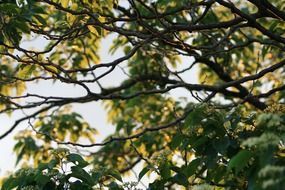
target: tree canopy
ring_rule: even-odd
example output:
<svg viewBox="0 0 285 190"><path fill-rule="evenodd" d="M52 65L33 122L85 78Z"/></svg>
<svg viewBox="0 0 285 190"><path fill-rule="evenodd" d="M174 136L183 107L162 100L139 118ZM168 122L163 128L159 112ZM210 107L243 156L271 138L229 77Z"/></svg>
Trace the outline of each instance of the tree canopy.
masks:
<svg viewBox="0 0 285 190"><path fill-rule="evenodd" d="M134 189L141 188L155 190L165 189L258 190L283 190L285 185L285 92L284 56L285 44L285 0L279 0L60 0L0 0L0 114L12 117L14 113L25 113L10 126L0 126L7 131L0 135L0 141L8 137L22 125L27 126L16 134L14 150L17 158L16 164L19 169L1 178L1 190L22 189L53 190L98 189ZM94 123L88 123L76 109L72 109L73 104L82 104L100 101L108 112L108 120L116 130L102 141L96 140L97 131L94 127L98 118L94 117ZM82 96L71 95L67 97L29 92L28 84L41 85L41 80L76 86L82 90ZM101 61L100 47L106 46L106 39L113 39L109 49L110 55L120 51L119 56L108 62ZM27 48L24 43L31 43L35 40L42 40L43 49L37 47ZM125 74L122 82L112 74L119 69ZM113 77L113 86L106 85L101 81L108 77ZM135 181L128 180L128 175L133 172L137 178ZM199 81L194 81L195 75L199 77ZM142 178L148 179L141 183Z"/></svg>

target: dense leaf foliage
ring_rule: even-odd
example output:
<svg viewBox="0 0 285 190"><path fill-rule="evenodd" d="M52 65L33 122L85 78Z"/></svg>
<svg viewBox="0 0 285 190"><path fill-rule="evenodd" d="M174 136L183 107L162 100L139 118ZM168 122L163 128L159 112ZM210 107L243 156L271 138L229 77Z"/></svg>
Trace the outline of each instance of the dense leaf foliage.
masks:
<svg viewBox="0 0 285 190"><path fill-rule="evenodd" d="M0 126L7 131L0 135L0 141L6 138L23 124L27 128L19 130L15 138L14 151L17 157L16 162L18 169L7 175L2 177L1 185L3 190L20 189L54 190L65 189L69 190L82 189L134 189L141 188L154 190L167 189L217 189L282 190L285 186L285 109L284 79L285 21L284 0L151 0L4 0L0 1L0 114L12 117L14 113L25 113L11 126ZM115 128L114 132L100 142L95 141L99 131L85 120L77 110L71 107L75 104L101 102L108 113L108 120ZM42 81L72 85L81 89L82 95L59 96L54 91L52 96L39 93L29 93L29 84L41 85ZM111 62L103 62L100 47L109 45ZM106 85L103 80L109 77L113 79L113 85ZM119 70L125 75L116 79L115 74ZM131 180L132 172L136 178ZM111 45L105 42L111 39ZM200 79L195 81L195 74ZM94 116L94 123L99 119Z"/></svg>

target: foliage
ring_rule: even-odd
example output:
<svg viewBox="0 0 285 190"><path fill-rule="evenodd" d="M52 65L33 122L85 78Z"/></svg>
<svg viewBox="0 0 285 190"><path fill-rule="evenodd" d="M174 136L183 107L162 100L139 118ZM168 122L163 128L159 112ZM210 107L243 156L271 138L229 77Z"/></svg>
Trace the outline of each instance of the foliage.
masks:
<svg viewBox="0 0 285 190"><path fill-rule="evenodd" d="M15 139L14 151L17 157L16 163L18 169L3 177L1 184L3 190L18 189L38 189L42 190L63 189L73 190L78 189L136 189L141 187L151 189L216 189L282 190L285 185L285 129L284 84L285 15L284 11L285 0L251 0L247 1L235 0L231 1L221 0L95 0L1 0L0 5L0 115L12 115L21 111L25 113L11 126L1 126L8 130L0 135L0 140L6 138L21 125L26 125L25 129L17 132ZM75 104L81 104L101 101L108 113L108 120L116 130L101 142L96 142L97 130L81 116L78 110L71 108ZM41 85L42 80L67 85L71 84L82 89L82 96L58 96L56 91L53 96L30 93L29 83ZM108 38L113 40L108 53L121 56L105 63L101 62L100 46L105 45ZM119 78L112 86L104 84L104 79L109 77L114 78L114 73L120 69L126 75L121 84ZM45 48L35 47L27 48L26 43L32 44L33 40L40 40ZM129 180L131 172L136 173L136 182ZM199 77L198 81L193 80L193 72Z"/></svg>

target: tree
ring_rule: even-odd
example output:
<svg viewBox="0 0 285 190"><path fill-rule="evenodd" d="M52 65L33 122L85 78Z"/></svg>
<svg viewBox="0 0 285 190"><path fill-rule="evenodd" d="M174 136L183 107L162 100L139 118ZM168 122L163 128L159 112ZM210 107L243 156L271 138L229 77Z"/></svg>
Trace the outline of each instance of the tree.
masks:
<svg viewBox="0 0 285 190"><path fill-rule="evenodd" d="M16 143L13 149L17 156L17 164L20 169L7 176L2 176L2 190L19 189L135 189L138 184L121 179L132 171L137 173L138 182L143 178L150 178L144 188L153 189L270 189L281 190L285 185L285 145L284 82L285 16L283 0L235 0L231 1L223 0L86 0L19 0L17 1L0 1L0 40L1 74L0 95L2 115L23 111L26 113L11 126L3 126L8 130L0 135L0 139L9 138L11 133L21 124L29 126L15 136ZM77 111L70 108L73 104L80 103L101 102L105 105L110 120L116 131L101 142L95 142L96 129L90 126ZM83 88L84 96L63 97L29 93L26 87L28 83L40 83L40 81L60 82L67 85L71 84ZM102 39L113 38L110 53L122 51L122 56L107 63L101 63L99 52ZM112 86L105 86L101 81L112 74L117 69L121 69L125 74L125 80L120 84L116 83ZM34 38L45 38L46 44L44 49L23 48L23 41L33 41ZM194 71L200 77L197 83L190 82ZM185 92L185 99L175 94L182 88ZM93 147L98 147L95 152L89 151Z"/></svg>

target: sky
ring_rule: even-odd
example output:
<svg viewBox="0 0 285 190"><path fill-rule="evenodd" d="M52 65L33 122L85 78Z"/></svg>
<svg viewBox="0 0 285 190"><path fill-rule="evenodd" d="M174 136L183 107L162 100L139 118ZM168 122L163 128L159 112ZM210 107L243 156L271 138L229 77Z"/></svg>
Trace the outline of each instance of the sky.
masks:
<svg viewBox="0 0 285 190"><path fill-rule="evenodd" d="M107 122L107 115L102 105L102 102L90 102L92 103L78 104L73 104L73 110L80 113L89 124L100 132L96 137L96 142L101 142L105 137L113 132L115 128L111 124ZM72 96L76 97L85 95L85 91L81 88L73 85L69 85L59 82L52 83L51 81L43 81L36 83L32 82L28 83L26 92L44 95L63 96ZM0 141L0 153L1 157L0 162L0 176L5 175L9 171L14 171L16 156L12 151L15 142L13 138L17 132L29 127L27 121L20 124L15 131ZM114 55L109 55L108 50L115 36L110 36L102 41L101 49L99 54L101 58L101 62L109 62L123 55L122 51L118 50ZM100 82L106 86L117 86L126 78L125 74L118 68L109 76L103 78ZM11 116L4 115L0 115L0 134L6 131L13 124L15 120L24 114L20 112L11 114ZM22 43L22 47L25 48L35 47L37 49L42 49L46 43L43 38L39 38L30 42L26 41ZM193 83L197 83L198 79L197 74L197 68L194 68L192 71L182 76L187 82ZM182 97L186 97L190 98L187 92L181 89L177 89L170 92L173 97L177 98ZM182 57L182 63L178 66L178 70L188 66L191 62L190 58ZM134 180L134 176L129 178Z"/></svg>

